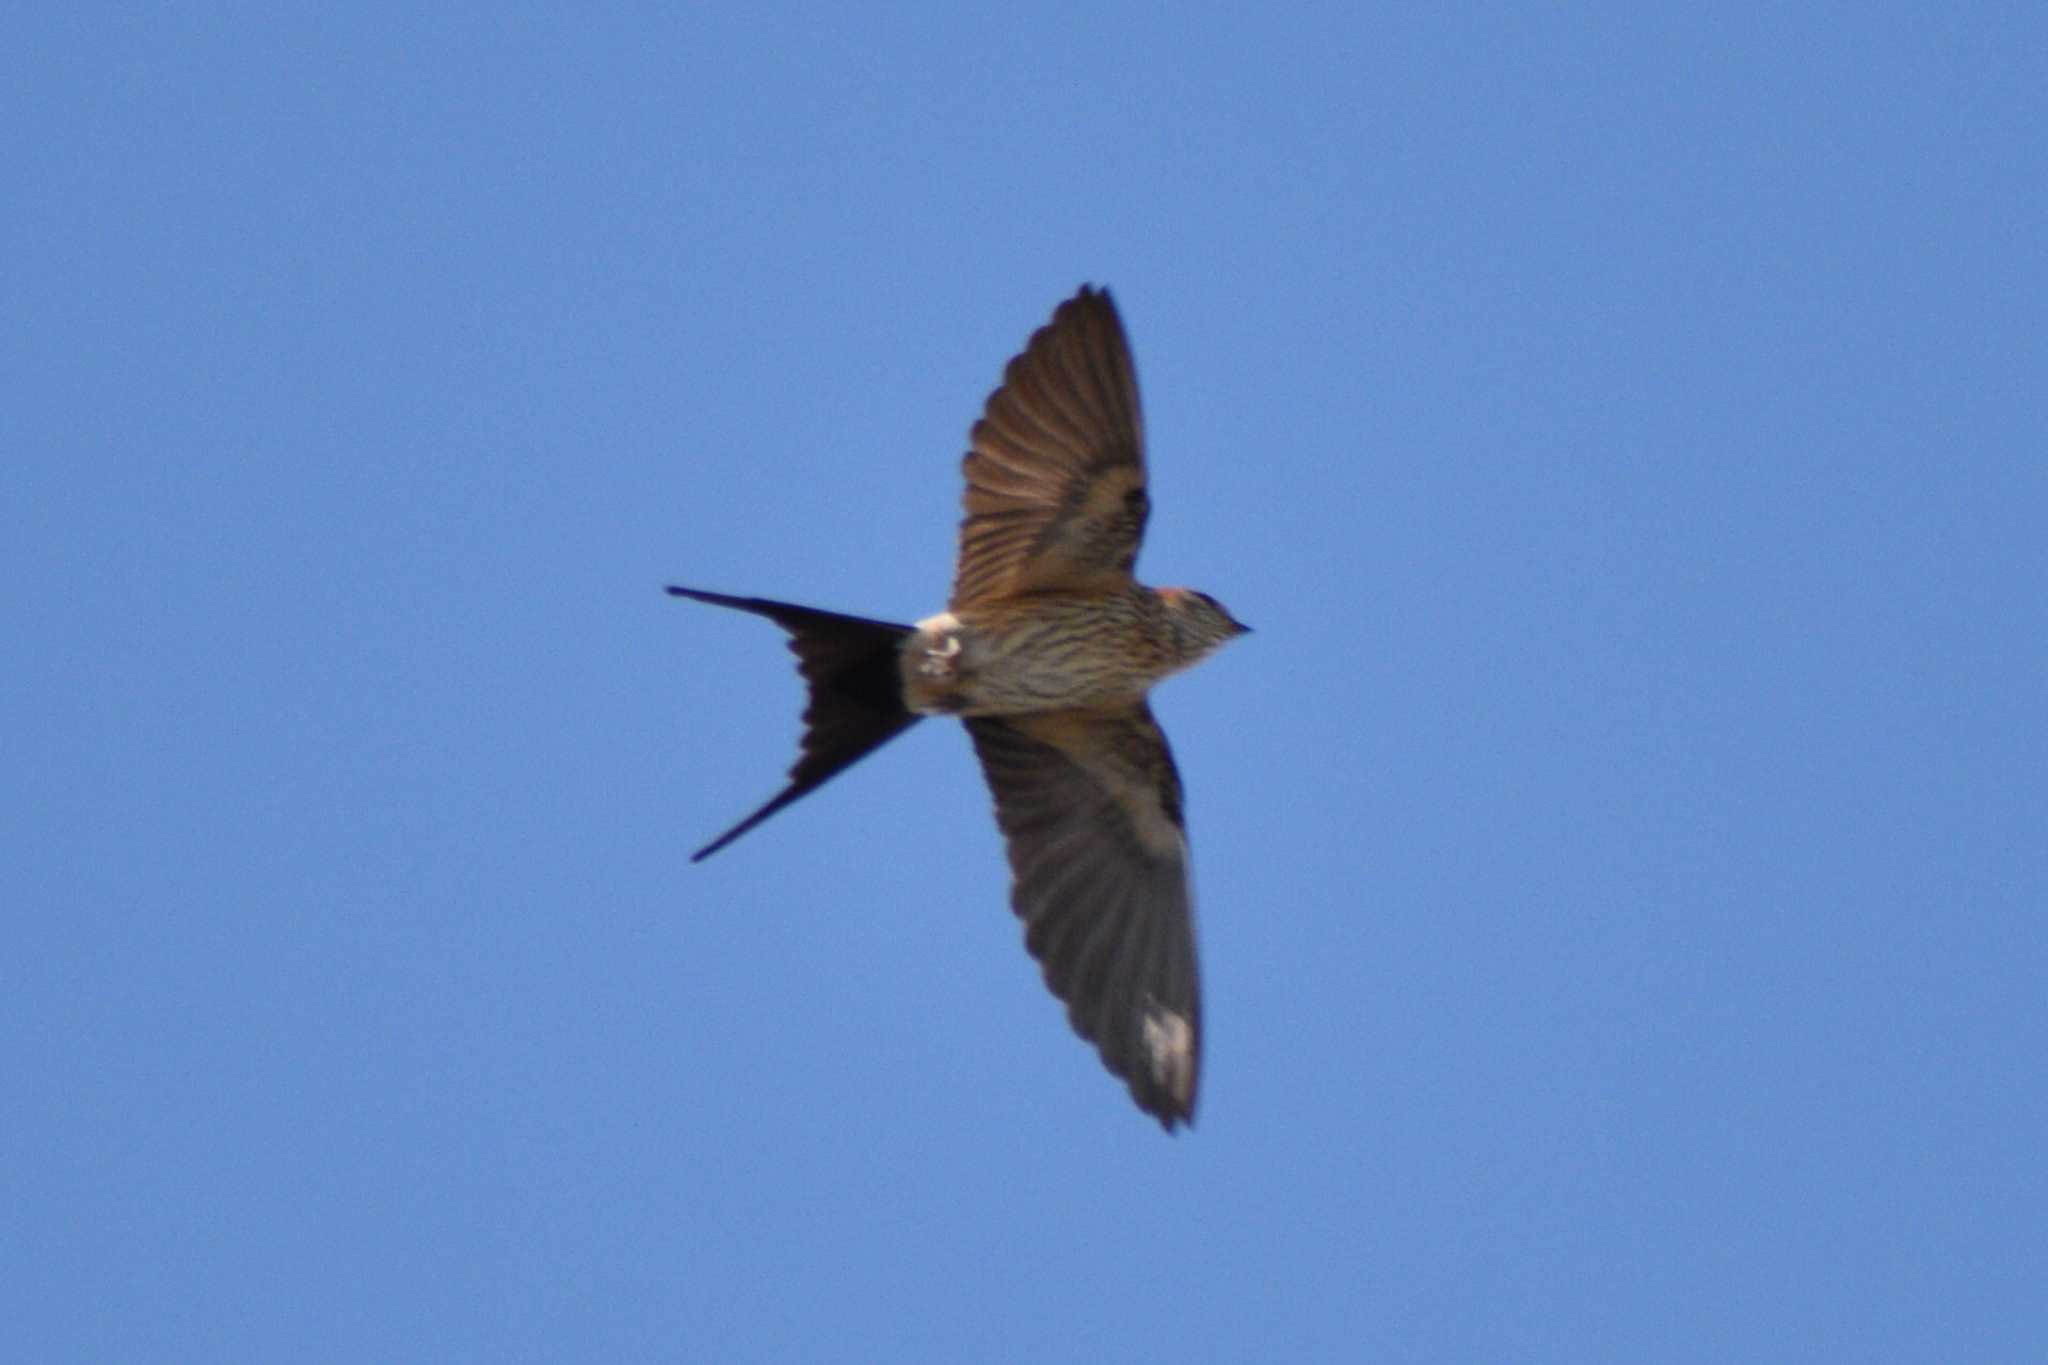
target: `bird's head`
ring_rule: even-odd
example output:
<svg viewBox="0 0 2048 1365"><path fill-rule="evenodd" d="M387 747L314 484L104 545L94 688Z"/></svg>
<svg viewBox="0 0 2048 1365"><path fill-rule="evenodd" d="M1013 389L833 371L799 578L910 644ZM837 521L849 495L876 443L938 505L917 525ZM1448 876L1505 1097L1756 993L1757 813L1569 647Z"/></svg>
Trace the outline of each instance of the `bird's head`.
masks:
<svg viewBox="0 0 2048 1365"><path fill-rule="evenodd" d="M1236 620L1221 603L1208 594L1187 588L1163 588L1157 590L1189 664L1207 655L1234 638L1250 632L1251 628Z"/></svg>

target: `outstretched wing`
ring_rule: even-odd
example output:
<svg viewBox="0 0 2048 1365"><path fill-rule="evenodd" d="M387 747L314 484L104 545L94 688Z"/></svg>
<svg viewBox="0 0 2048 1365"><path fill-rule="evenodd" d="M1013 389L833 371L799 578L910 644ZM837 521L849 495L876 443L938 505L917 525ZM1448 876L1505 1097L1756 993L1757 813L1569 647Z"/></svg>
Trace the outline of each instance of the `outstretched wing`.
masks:
<svg viewBox="0 0 2048 1365"><path fill-rule="evenodd" d="M1165 739L1146 705L1126 711L1057 713L965 720L993 793L1013 872L1012 906L1025 925L1027 944L1078 1034L1096 1044L1106 1068L1126 1081L1135 1101L1168 1129L1192 1119L1200 1065L1200 1002L1180 781Z"/></svg>
<svg viewBox="0 0 2048 1365"><path fill-rule="evenodd" d="M950 605L956 607L1038 590L1111 588L1129 580L1149 512L1140 405L1134 369L1120 319L1108 292L1083 285L1013 359L971 433L958 560Z"/></svg>

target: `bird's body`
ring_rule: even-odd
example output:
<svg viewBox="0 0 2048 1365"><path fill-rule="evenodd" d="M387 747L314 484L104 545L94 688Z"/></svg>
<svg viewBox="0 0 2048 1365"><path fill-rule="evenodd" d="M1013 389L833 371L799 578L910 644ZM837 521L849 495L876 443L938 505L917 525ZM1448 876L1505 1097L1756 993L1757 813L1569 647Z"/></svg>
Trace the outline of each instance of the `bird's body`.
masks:
<svg viewBox="0 0 2048 1365"><path fill-rule="evenodd" d="M767 617L787 631L810 694L802 752L785 790L696 855L700 861L927 715L956 715L965 723L987 776L1013 868L1012 906L1026 925L1026 942L1079 1034L1095 1042L1107 1067L1126 1080L1137 1103L1169 1128L1191 1119L1199 1068L1200 1014L1180 777L1146 700L1150 687L1247 630L1206 593L1139 585L1131 573L1150 509L1135 375L1121 325L1107 293L1083 287L1013 360L972 432L959 558L949 607L911 627L781 603L672 587L670 593Z"/></svg>
<svg viewBox="0 0 2048 1365"><path fill-rule="evenodd" d="M999 600L938 614L917 624L916 634L903 643L901 665L907 704L919 714L1010 716L1059 710L1127 707L1139 702L1157 681L1197 661L1213 646L1177 603L1185 599L1132 583L1105 593L1052 592Z"/></svg>

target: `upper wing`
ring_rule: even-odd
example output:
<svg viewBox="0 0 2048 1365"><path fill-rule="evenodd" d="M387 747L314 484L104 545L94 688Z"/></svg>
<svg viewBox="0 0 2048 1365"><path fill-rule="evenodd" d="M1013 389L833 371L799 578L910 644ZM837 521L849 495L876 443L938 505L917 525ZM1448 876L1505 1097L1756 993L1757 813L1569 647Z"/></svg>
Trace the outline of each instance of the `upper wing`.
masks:
<svg viewBox="0 0 2048 1365"><path fill-rule="evenodd" d="M1026 925L1026 942L1078 1034L1095 1043L1107 1068L1126 1081L1136 1102L1169 1129L1192 1120L1200 1058L1200 1003L1180 782L1163 734L1145 705L1114 713L1072 712L965 720L992 791L1014 874L1012 906Z"/></svg>
<svg viewBox="0 0 2048 1365"><path fill-rule="evenodd" d="M1140 406L1133 364L1119 318L1109 294L1083 285L1013 359L974 427L963 466L966 487L952 607L1037 590L1107 588L1129 579L1149 512Z"/></svg>

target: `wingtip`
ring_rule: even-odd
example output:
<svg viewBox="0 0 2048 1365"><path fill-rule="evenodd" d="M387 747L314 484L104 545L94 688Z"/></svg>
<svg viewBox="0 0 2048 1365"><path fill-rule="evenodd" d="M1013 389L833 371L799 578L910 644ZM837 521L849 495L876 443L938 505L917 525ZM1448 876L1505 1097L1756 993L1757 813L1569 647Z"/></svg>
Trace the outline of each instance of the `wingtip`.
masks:
<svg viewBox="0 0 2048 1365"><path fill-rule="evenodd" d="M1110 288L1106 285L1098 285L1091 282L1083 282L1068 302L1077 305L1099 302L1115 312L1115 304Z"/></svg>

